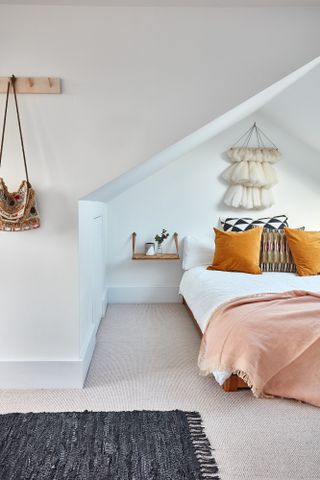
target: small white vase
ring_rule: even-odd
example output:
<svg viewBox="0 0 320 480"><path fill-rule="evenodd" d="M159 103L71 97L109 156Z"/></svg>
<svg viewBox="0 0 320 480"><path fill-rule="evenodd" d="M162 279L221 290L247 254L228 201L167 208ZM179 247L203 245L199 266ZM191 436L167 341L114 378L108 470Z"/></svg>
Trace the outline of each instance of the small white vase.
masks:
<svg viewBox="0 0 320 480"><path fill-rule="evenodd" d="M155 244L150 242L151 243L146 243L145 246L145 255L148 256L154 256L155 254Z"/></svg>

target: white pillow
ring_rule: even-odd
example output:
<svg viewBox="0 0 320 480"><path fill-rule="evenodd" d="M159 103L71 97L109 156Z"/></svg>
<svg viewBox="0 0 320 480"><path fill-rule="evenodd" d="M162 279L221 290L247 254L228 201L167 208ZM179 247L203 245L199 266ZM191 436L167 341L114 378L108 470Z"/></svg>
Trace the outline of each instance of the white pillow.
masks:
<svg viewBox="0 0 320 480"><path fill-rule="evenodd" d="M183 243L183 257L182 266L183 270L188 270L195 267L202 266L206 266L212 264L214 249L214 236L205 236L201 237L193 236L185 236Z"/></svg>

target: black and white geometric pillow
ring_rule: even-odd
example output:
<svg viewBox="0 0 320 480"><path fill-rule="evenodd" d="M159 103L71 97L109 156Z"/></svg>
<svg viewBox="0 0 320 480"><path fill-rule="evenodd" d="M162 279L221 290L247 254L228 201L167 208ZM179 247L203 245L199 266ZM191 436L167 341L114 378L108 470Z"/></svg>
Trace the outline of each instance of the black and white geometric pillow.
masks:
<svg viewBox="0 0 320 480"><path fill-rule="evenodd" d="M229 217L225 218L220 218L221 226L224 231L229 231L240 232L252 229L254 227L262 227L268 230L279 230L284 228L288 226L288 217L285 215L278 215L278 216L255 219L245 217L241 218L233 218Z"/></svg>

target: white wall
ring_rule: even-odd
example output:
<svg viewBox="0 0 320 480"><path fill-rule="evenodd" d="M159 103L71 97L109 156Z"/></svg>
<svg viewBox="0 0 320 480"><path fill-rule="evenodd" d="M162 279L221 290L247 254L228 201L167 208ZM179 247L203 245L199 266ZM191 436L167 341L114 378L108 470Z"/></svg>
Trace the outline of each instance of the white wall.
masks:
<svg viewBox="0 0 320 480"><path fill-rule="evenodd" d="M307 146L267 120L261 113L244 120L220 135L118 196L108 204L108 267L109 301L114 302L143 302L180 301L177 295L179 282L182 274L181 263L177 261L160 262L146 261L132 261L130 235L133 231L137 231L137 251L143 251L144 242L153 241L154 235L166 226L170 233L178 232L181 239L186 235L210 236L213 226L218 226L219 216L250 216L255 218L287 213L292 227L305 225L308 229L320 229L320 221L318 217L320 173L319 167L320 153ZM256 120L258 124L277 145L283 154L281 161L275 165L280 183L273 189L276 200L275 205L268 209L252 210L231 209L222 204L227 185L220 176L229 164L225 152L252 124ZM174 251L173 241L167 246L169 250Z"/></svg>
<svg viewBox="0 0 320 480"><path fill-rule="evenodd" d="M80 333L80 325L88 325L87 321L80 323L77 206L78 199L164 148L318 55L320 10L312 8L258 9L120 8L0 6L0 55L3 74L60 76L63 80L63 94L59 96L33 95L22 96L20 101L31 180L38 194L43 226L38 231L12 234L0 233L0 262L1 266L0 297L1 306L0 331L0 387L78 385L80 380L72 383L74 362L82 363L82 347L90 330ZM23 176L20 159L15 152L18 136L11 133L1 173L13 189ZM53 380L52 370L46 368L50 362L65 362L65 370ZM33 362L44 363L38 376ZM70 375L66 373L70 361ZM3 107L4 95L0 99Z"/></svg>

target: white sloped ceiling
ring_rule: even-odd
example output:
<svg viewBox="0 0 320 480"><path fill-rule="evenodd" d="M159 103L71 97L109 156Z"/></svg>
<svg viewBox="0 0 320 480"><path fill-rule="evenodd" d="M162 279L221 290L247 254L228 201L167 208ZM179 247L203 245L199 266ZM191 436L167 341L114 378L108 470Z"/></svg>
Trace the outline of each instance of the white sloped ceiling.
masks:
<svg viewBox="0 0 320 480"><path fill-rule="evenodd" d="M318 95L318 108L314 97L320 93L320 57L317 58L247 100L181 140L155 155L148 160L113 180L82 199L83 200L107 202L124 191L167 165L171 162L199 146L246 117L258 111L285 129L304 142L315 148L316 143L320 147L320 137L317 131L320 124L320 95ZM299 134L304 131L304 137Z"/></svg>
<svg viewBox="0 0 320 480"><path fill-rule="evenodd" d="M278 125L303 142L314 149L320 152L320 67L317 67L311 72L289 87L265 105L262 111L263 115L267 117L276 125Z"/></svg>

